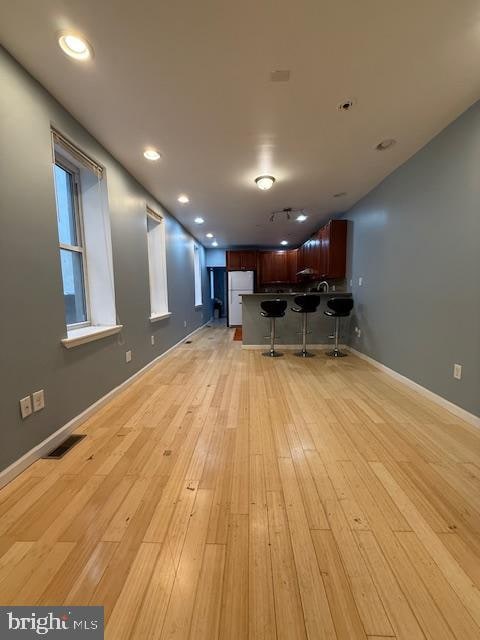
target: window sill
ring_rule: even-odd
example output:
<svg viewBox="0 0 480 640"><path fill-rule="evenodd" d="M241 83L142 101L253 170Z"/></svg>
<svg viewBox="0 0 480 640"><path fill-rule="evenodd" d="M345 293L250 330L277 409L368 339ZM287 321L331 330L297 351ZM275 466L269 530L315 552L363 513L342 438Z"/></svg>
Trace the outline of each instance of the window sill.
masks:
<svg viewBox="0 0 480 640"><path fill-rule="evenodd" d="M90 326L69 331L68 332L68 337L61 340L63 346L68 349L79 346L86 343L94 341L119 333L123 327L123 325L112 325L110 326Z"/></svg>
<svg viewBox="0 0 480 640"><path fill-rule="evenodd" d="M162 313L155 313L151 314L149 319L151 323L164 319L171 316L171 312L166 312Z"/></svg>

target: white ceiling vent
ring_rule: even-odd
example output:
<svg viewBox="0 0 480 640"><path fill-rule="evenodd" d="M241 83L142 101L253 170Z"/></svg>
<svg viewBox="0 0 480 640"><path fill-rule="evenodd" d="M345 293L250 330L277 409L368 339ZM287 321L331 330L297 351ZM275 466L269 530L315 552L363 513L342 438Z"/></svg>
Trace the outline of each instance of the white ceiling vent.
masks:
<svg viewBox="0 0 480 640"><path fill-rule="evenodd" d="M270 73L270 80L273 82L288 82L290 78L290 70L275 70Z"/></svg>

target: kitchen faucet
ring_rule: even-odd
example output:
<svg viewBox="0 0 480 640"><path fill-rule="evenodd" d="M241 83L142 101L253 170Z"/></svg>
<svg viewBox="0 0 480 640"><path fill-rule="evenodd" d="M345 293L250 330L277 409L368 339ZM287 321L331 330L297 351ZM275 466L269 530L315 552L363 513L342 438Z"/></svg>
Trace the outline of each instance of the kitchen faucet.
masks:
<svg viewBox="0 0 480 640"><path fill-rule="evenodd" d="M323 286L321 285L325 285L325 290L328 294L329 290L329 286L328 282L324 280L324 281L319 282L316 287L317 291L320 291L320 288Z"/></svg>

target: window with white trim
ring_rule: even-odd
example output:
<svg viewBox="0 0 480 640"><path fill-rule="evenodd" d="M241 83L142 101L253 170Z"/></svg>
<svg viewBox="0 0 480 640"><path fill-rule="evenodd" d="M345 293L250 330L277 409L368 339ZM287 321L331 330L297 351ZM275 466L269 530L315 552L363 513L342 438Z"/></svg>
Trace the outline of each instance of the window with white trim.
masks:
<svg viewBox="0 0 480 640"><path fill-rule="evenodd" d="M147 225L147 243L149 270L150 300L151 312L150 319L153 320L160 318L169 314L168 303L167 271L166 258L166 244L165 221L164 217L147 207L146 223Z"/></svg>
<svg viewBox="0 0 480 640"><path fill-rule="evenodd" d="M199 246L194 242L194 276L195 298L195 306L202 306L202 284L201 271L200 250Z"/></svg>
<svg viewBox="0 0 480 640"><path fill-rule="evenodd" d="M87 280L85 269L86 265L84 251L83 226L80 212L79 191L79 170L60 155L56 153L54 166L57 217L61 265L66 322L68 328L78 327L79 328L90 324L86 284Z"/></svg>
<svg viewBox="0 0 480 640"><path fill-rule="evenodd" d="M121 330L116 317L111 238L107 188L104 169L60 133L52 128L53 165L59 247L67 336L61 341L68 348Z"/></svg>

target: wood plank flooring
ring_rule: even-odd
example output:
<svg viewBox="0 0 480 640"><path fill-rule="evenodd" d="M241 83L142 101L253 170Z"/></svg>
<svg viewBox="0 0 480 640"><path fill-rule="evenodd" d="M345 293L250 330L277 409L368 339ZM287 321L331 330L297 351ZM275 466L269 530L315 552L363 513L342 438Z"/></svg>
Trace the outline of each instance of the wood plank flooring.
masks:
<svg viewBox="0 0 480 640"><path fill-rule="evenodd" d="M80 427L87 437L60 461L39 460L0 492L0 600L1 604L96 604L105 606L107 639L261 640L356 640L396 638L400 640L478 640L480 636L480 432L353 355L337 362L321 354L310 360L296 359L290 352L280 359L266 359L257 351L243 351L230 330L215 325L196 334L191 343L180 346Z"/></svg>

